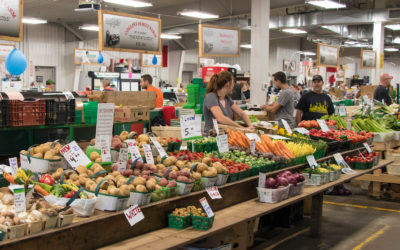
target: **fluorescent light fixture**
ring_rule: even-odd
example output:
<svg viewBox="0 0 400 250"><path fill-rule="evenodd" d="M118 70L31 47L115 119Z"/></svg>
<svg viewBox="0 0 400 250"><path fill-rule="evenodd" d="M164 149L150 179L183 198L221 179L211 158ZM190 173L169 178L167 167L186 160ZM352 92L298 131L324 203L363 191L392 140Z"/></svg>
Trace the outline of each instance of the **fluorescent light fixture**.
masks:
<svg viewBox="0 0 400 250"><path fill-rule="evenodd" d="M92 31L99 31L99 27L96 25L82 25L84 26L80 26L79 29L83 30Z"/></svg>
<svg viewBox="0 0 400 250"><path fill-rule="evenodd" d="M397 31L400 30L400 24L388 24L390 25L385 25L384 27L389 29Z"/></svg>
<svg viewBox="0 0 400 250"><path fill-rule="evenodd" d="M183 37L176 34L170 34L162 33L161 35L161 39L180 39Z"/></svg>
<svg viewBox="0 0 400 250"><path fill-rule="evenodd" d="M149 7L153 6L153 4L151 3L144 2L140 1L128 0L103 0L103 2L107 2L108 3L122 5L136 8Z"/></svg>
<svg viewBox="0 0 400 250"><path fill-rule="evenodd" d="M346 4L343 4L335 1L329 0L309 0L311 1L307 1L306 3L319 7L327 9L332 9L345 8L346 6Z"/></svg>
<svg viewBox="0 0 400 250"><path fill-rule="evenodd" d="M303 55L308 56L315 56L316 54L317 53L306 51L302 52Z"/></svg>
<svg viewBox="0 0 400 250"><path fill-rule="evenodd" d="M294 28L288 28L286 29L282 29L283 32L295 34L304 34L308 32L305 31L300 29Z"/></svg>
<svg viewBox="0 0 400 250"><path fill-rule="evenodd" d="M27 17L23 17L22 20L23 23L30 24L43 24L47 23L47 20L40 19L36 18Z"/></svg>
<svg viewBox="0 0 400 250"><path fill-rule="evenodd" d="M345 41L344 44L351 45L357 44L358 42L357 41L349 40L347 41Z"/></svg>
<svg viewBox="0 0 400 250"><path fill-rule="evenodd" d="M242 48L251 49L252 45L251 47L251 44L243 44L239 46Z"/></svg>
<svg viewBox="0 0 400 250"><path fill-rule="evenodd" d="M400 44L400 37L395 37L397 38L393 39L392 43Z"/></svg>
<svg viewBox="0 0 400 250"><path fill-rule="evenodd" d="M400 50L397 48L385 48L384 51L391 52L396 52Z"/></svg>
<svg viewBox="0 0 400 250"><path fill-rule="evenodd" d="M188 10L184 10L184 11L177 13L180 15L191 17L202 19L210 19L217 18L220 16L218 15L217 15L205 12Z"/></svg>

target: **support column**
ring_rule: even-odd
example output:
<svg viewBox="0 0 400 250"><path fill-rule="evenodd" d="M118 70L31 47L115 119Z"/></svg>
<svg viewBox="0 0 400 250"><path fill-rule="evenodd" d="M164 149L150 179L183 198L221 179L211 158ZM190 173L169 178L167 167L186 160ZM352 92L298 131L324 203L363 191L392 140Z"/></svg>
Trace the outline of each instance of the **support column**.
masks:
<svg viewBox="0 0 400 250"><path fill-rule="evenodd" d="M379 77L382 72L382 69L380 68L381 56L383 56L384 48L384 25L380 22L375 22L373 25L373 50L376 51L376 56L377 54L376 61L376 67L373 73L373 75L372 84L377 85L379 84Z"/></svg>
<svg viewBox="0 0 400 250"><path fill-rule="evenodd" d="M269 66L269 32L270 10L270 0L251 0L251 23L252 21L251 30L251 58L250 77L251 81L250 88L251 97L250 98L251 104L265 104L266 100Z"/></svg>

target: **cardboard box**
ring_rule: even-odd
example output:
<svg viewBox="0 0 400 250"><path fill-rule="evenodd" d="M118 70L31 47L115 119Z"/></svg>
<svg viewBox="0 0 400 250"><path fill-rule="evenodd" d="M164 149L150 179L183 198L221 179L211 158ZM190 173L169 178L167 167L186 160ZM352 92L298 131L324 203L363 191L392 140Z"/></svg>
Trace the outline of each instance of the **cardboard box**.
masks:
<svg viewBox="0 0 400 250"><path fill-rule="evenodd" d="M122 107L115 107L114 114L114 121L117 122L132 122L150 120L150 114L149 109L148 107L138 106L124 106Z"/></svg>
<svg viewBox="0 0 400 250"><path fill-rule="evenodd" d="M92 91L89 96L89 101L96 101L100 103L113 103L117 106L145 106L151 109L155 108L156 93L152 91L115 91L117 92L109 91Z"/></svg>
<svg viewBox="0 0 400 250"><path fill-rule="evenodd" d="M375 90L378 86L379 85L369 85L367 86L362 86L360 87L361 91L361 97L365 95L366 95L370 98L374 98L373 97Z"/></svg>

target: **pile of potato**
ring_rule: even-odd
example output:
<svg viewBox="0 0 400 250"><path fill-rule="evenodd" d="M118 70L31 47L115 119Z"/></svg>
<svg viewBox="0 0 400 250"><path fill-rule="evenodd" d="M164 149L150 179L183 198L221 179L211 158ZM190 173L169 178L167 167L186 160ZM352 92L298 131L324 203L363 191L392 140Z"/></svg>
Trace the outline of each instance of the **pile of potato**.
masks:
<svg viewBox="0 0 400 250"><path fill-rule="evenodd" d="M207 217L207 216L204 212L202 208L197 208L194 206L189 206L185 208L177 208L171 213L174 215L182 217L190 216L191 215L201 217Z"/></svg>
<svg viewBox="0 0 400 250"><path fill-rule="evenodd" d="M61 158L60 150L62 146L59 142L54 143L53 147L51 149L51 146L53 142L48 142L31 148L29 152L29 155L36 158L39 158L47 160L60 160ZM26 150L21 150L20 153L24 155L28 155Z"/></svg>
<svg viewBox="0 0 400 250"><path fill-rule="evenodd" d="M103 162L101 155L98 152L95 151L91 152L91 153L89 157L92 162L101 163Z"/></svg>

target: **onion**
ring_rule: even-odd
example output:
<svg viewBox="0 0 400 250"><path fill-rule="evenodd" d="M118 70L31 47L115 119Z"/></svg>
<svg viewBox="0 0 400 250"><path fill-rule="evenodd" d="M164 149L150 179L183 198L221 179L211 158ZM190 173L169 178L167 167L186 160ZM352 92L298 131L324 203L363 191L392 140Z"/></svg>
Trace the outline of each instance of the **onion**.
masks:
<svg viewBox="0 0 400 250"><path fill-rule="evenodd" d="M283 177L278 177L277 180L278 184L284 186L288 186L289 184L287 178Z"/></svg>
<svg viewBox="0 0 400 250"><path fill-rule="evenodd" d="M298 183L299 182L303 182L305 180L303 175L299 173L297 173L293 175L296 179Z"/></svg>
<svg viewBox="0 0 400 250"><path fill-rule="evenodd" d="M275 187L277 183L275 179L271 177L270 177L266 179L265 186L267 188L273 188Z"/></svg>
<svg viewBox="0 0 400 250"><path fill-rule="evenodd" d="M292 175L293 176L289 176L287 179L289 184L291 184L295 186L296 188L297 186L297 182L296 178Z"/></svg>

